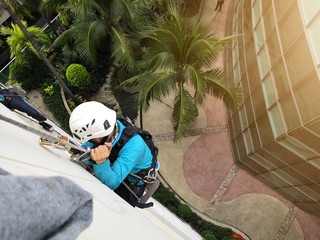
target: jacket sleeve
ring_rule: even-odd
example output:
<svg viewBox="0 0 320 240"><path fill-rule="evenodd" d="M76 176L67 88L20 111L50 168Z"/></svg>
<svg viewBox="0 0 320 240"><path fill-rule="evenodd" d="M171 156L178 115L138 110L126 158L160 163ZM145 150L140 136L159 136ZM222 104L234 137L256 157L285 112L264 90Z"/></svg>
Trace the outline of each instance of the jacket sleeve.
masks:
<svg viewBox="0 0 320 240"><path fill-rule="evenodd" d="M111 165L109 160L101 164L94 164L93 166L96 177L103 183L113 190L117 188L121 183L135 167L140 160L146 158L147 154L147 147L144 143L143 139L138 135L136 135L129 140L123 147L120 151L118 157L115 162Z"/></svg>

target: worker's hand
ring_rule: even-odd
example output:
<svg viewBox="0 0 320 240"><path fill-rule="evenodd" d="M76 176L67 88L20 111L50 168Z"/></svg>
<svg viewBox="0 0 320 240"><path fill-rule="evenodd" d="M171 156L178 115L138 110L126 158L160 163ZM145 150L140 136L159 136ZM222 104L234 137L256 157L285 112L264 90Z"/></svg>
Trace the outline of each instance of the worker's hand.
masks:
<svg viewBox="0 0 320 240"><path fill-rule="evenodd" d="M92 160L96 162L96 164L100 164L105 162L108 157L109 157L111 149L106 145L99 145L98 147L91 150L90 155Z"/></svg>

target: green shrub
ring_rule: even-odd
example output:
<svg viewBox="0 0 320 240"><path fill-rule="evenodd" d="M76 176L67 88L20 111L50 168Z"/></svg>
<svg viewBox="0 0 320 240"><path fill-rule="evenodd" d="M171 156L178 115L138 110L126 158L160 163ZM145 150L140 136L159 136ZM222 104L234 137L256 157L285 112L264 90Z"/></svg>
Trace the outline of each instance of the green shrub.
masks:
<svg viewBox="0 0 320 240"><path fill-rule="evenodd" d="M9 83L18 83L21 87L27 91L40 88L41 86L49 76L49 72L47 67L42 60L37 57L31 50L25 49L15 60L9 67Z"/></svg>
<svg viewBox="0 0 320 240"><path fill-rule="evenodd" d="M50 96L54 94L54 89L53 85L51 85L47 86L45 89L44 87L44 91L47 95L51 95Z"/></svg>
<svg viewBox="0 0 320 240"><path fill-rule="evenodd" d="M70 86L76 88L80 90L84 90L90 87L93 83L91 75L90 75L85 67L80 64L70 64L66 71L66 77L68 82Z"/></svg>
<svg viewBox="0 0 320 240"><path fill-rule="evenodd" d="M231 229L218 226L205 220L201 219L201 217L191 210L189 206L181 203L175 195L170 189L165 187L161 183L157 191L153 195L153 197L166 207L166 208L183 219L205 239L210 240L222 239L225 237L230 237L232 233L233 233Z"/></svg>
<svg viewBox="0 0 320 240"><path fill-rule="evenodd" d="M45 94L44 90L43 93L44 102L48 108L59 122L62 129L63 129L67 132L71 132L69 130L69 115L63 103L63 101L60 94L60 88L58 85L54 85L53 88L53 94L51 95Z"/></svg>
<svg viewBox="0 0 320 240"><path fill-rule="evenodd" d="M203 232L202 231L201 236L206 240L217 240L217 239L213 233L211 231L207 230Z"/></svg>
<svg viewBox="0 0 320 240"><path fill-rule="evenodd" d="M169 206L174 208L177 209L180 204L179 200L176 197L175 199L175 195L173 192L166 188L162 185L160 185L156 192L153 195L153 197L163 204L164 206L169 207Z"/></svg>
<svg viewBox="0 0 320 240"><path fill-rule="evenodd" d="M178 206L177 211L178 216L184 219L185 221L189 222L194 221L192 220L196 218L195 214L188 205L184 204L182 204Z"/></svg>

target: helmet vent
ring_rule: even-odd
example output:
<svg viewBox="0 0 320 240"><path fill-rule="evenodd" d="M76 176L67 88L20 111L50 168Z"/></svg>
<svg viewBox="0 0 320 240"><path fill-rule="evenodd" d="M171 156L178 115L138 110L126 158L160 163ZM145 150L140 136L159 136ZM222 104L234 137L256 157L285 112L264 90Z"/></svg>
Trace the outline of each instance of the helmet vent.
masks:
<svg viewBox="0 0 320 240"><path fill-rule="evenodd" d="M92 126L95 122L95 119L93 119L91 123Z"/></svg>
<svg viewBox="0 0 320 240"><path fill-rule="evenodd" d="M77 134L73 133L73 136L79 140L81 140L81 139Z"/></svg>
<svg viewBox="0 0 320 240"><path fill-rule="evenodd" d="M110 128L111 126L108 120L105 120L104 125L104 129L106 130Z"/></svg>

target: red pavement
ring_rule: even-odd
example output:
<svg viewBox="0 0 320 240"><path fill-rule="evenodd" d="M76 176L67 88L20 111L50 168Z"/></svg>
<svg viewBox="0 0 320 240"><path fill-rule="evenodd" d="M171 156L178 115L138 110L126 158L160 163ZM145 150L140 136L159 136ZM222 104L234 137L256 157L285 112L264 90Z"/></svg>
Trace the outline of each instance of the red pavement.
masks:
<svg viewBox="0 0 320 240"><path fill-rule="evenodd" d="M228 132L222 131L217 133L205 134L195 140L185 152L183 162L183 173L187 183L195 194L204 199L210 201L216 193L234 164L231 145L229 138ZM288 207L288 209L292 208L292 203L242 169L238 169L234 178L220 200L222 202L226 202L234 200L244 195L255 193L264 194L276 199L280 202ZM227 112L224 104L220 101L210 97L205 103L203 108L207 118L207 126L217 126L227 124ZM295 217L298 221L304 234L304 239L315 240L319 239L318 233L320 229L320 218L315 217L299 210ZM220 37L224 36L225 24L228 10L231 0L226 0L221 12L217 13L211 24L213 31ZM217 63L217 66L223 66L222 56ZM292 239L289 231L287 239ZM266 216L267 221L274 221L270 219ZM278 228L280 233L283 229ZM275 239L282 239L280 236ZM276 231L273 236L277 235Z"/></svg>

